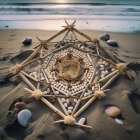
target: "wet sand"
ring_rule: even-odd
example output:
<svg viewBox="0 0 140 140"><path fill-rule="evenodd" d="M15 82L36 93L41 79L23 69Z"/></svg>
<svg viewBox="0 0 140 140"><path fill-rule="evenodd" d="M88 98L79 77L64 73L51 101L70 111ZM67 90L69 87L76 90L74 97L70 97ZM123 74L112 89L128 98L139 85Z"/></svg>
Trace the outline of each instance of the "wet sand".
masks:
<svg viewBox="0 0 140 140"><path fill-rule="evenodd" d="M42 39L47 39L56 33L57 31L29 30L0 30L0 65L0 109L1 110L0 117L0 135L2 139L13 140L29 140L33 139L38 140L57 140L55 139L61 140L65 139L72 140L93 140L91 139L104 140L108 139L111 140L129 140L140 139L140 132L139 134L140 126L140 82L139 84L140 76L140 64L139 66L140 58L140 33L129 34L123 33L117 33L107 32L110 35L111 39L118 41L118 47L112 47L108 45L104 40L99 42L113 55L121 62L133 62L131 66L127 69L133 80L128 79L125 75L119 76L109 87L111 90L106 93L106 97L100 100L97 100L90 105L77 119L78 120L83 117L87 119L87 125L94 127L90 130L86 129L75 126L69 126L62 124L58 125L52 124L52 121L62 119L42 102L29 97L27 93L23 89L28 86L21 80L19 76L15 76L11 70L16 63L20 63L24 60L33 52L33 48L39 44L39 42L36 38L36 36ZM24 107L32 112L32 116L28 122L28 126L25 128L21 126L16 119L18 111L14 114L8 112L15 110L14 109L14 104L17 102L25 102L27 107ZM121 114L118 118L124 123L124 125L120 125L116 123L114 118L110 118L105 112L105 109L110 106L116 106L121 110ZM84 30L83 32L92 37L98 37L105 32ZM32 45L24 46L21 42L26 37L32 37ZM48 47L47 53L53 50L55 48ZM62 36L59 36L55 41L61 40ZM80 39L84 41L86 40L79 36L79 40ZM58 104L56 101L52 103L57 106Z"/></svg>

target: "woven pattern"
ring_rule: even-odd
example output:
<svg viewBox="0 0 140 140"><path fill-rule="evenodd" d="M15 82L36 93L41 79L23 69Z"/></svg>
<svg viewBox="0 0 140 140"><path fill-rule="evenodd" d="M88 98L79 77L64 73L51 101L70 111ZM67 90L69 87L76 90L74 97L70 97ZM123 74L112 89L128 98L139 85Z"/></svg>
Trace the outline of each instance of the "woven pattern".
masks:
<svg viewBox="0 0 140 140"><path fill-rule="evenodd" d="M66 80L73 80L79 76L80 72L80 63L78 61L74 60L67 60L63 61L60 65L59 70L59 76Z"/></svg>

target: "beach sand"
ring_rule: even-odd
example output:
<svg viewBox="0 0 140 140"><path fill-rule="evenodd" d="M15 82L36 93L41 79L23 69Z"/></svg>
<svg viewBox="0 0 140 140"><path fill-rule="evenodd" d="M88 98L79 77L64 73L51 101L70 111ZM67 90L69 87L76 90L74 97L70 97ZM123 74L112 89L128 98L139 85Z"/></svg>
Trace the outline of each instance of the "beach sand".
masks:
<svg viewBox="0 0 140 140"><path fill-rule="evenodd" d="M39 42L36 38L36 36L42 39L47 39L56 33L56 31L30 30L0 30L0 98L0 138L8 140L33 140L77 140L94 140L92 139L101 140L136 140L140 139L140 81L140 64L139 66L140 58L140 33L127 34L125 33L118 33L106 32L110 35L111 39L118 41L119 47L112 47L108 45L104 40L99 42L113 55L121 62L132 62L128 69L127 69L133 80L128 79L125 75L121 75L108 87L112 90L106 92L106 97L100 100L97 100L90 105L77 119L78 120L83 117L87 119L87 124L93 128L91 130L82 128L75 126L70 126L62 124L57 125L52 123L53 121L61 119L61 118L42 102L37 100L33 98L27 98L30 96L24 90L25 87L28 87L20 78L19 76L15 76L11 70L16 63L20 63L24 60L33 52L33 48L39 44ZM19 111L14 109L14 104L17 102L25 102L27 107L24 107L32 112L32 116L28 122L28 126L24 128L18 122L16 118ZM115 119L110 117L105 113L105 109L110 106L116 106L121 110L121 114L118 118L125 124L123 125L116 123ZM83 32L92 37L98 37L105 32L97 31L92 31L84 30ZM27 46L23 45L21 41L27 37L32 37L32 44ZM46 52L47 53L55 49L50 46ZM52 104L57 106L59 104L55 101L49 100L54 103ZM63 37L61 36L56 39L57 42ZM80 36L79 39L85 40Z"/></svg>

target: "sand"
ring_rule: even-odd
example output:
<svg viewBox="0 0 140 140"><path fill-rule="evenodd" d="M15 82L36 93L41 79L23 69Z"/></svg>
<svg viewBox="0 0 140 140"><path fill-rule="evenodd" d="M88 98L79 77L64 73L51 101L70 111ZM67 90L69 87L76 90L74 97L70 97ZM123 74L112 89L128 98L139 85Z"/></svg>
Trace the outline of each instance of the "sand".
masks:
<svg viewBox="0 0 140 140"><path fill-rule="evenodd" d="M65 139L72 140L90 140L94 139L99 140L132 140L136 140L140 139L140 132L139 134L140 126L140 85L139 81L140 77L140 67L139 63L140 57L139 55L140 51L139 47L140 41L140 33L129 34L121 33L114 33L108 32L112 39L118 40L119 47L113 47L109 46L105 41L101 41L102 46L103 46L121 62L132 62L129 67L128 72L131 76L133 80L128 79L125 75L122 75L116 79L110 87L111 90L106 93L106 97L100 100L97 100L88 107L77 119L78 120L83 117L87 119L87 125L94 127L90 130L86 129L75 126L68 126L63 124L57 125L52 123L53 121L61 119L61 118L42 102L37 100L33 98L27 98L30 96L23 89L28 86L21 80L19 76L15 76L11 70L16 63L20 63L24 60L33 52L33 48L39 44L39 41L34 37L37 36L42 39L47 39L56 33L55 31L31 30L0 30L0 39L1 37L0 46L0 97L0 138L8 140L33 140L57 140L55 139L61 140ZM20 110L14 109L14 104L17 102L25 102L27 107L24 107L32 112L32 117L29 119L27 128L21 127L16 118L19 111ZM124 125L120 125L116 123L114 118L110 118L105 112L105 109L110 106L116 106L121 110L121 114L118 118L124 123ZM98 37L105 32L98 31L89 31L85 30L83 32L92 37ZM25 46L21 43L21 40L28 36L32 38L33 41L31 45ZM59 104L54 100L50 100L53 104L57 106ZM53 50L55 48L48 47L47 53ZM61 36L55 40L57 41L60 40L62 36ZM80 39L84 40L83 38Z"/></svg>

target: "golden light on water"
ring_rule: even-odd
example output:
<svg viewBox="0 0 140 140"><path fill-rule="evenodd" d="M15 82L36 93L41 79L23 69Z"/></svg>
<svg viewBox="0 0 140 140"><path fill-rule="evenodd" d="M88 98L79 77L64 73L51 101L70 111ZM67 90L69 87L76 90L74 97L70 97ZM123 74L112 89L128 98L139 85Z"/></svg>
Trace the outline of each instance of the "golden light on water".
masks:
<svg viewBox="0 0 140 140"><path fill-rule="evenodd" d="M58 0L59 3L65 3L67 1L65 0Z"/></svg>

